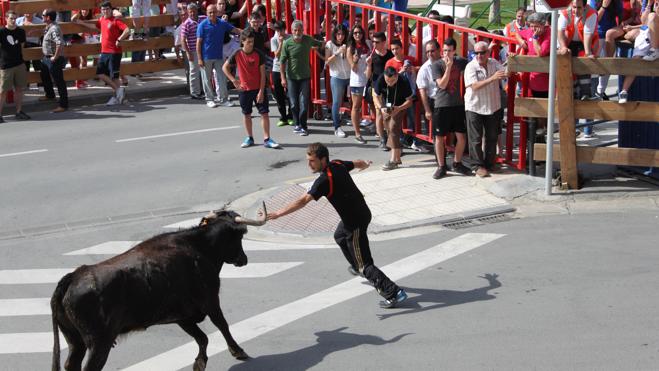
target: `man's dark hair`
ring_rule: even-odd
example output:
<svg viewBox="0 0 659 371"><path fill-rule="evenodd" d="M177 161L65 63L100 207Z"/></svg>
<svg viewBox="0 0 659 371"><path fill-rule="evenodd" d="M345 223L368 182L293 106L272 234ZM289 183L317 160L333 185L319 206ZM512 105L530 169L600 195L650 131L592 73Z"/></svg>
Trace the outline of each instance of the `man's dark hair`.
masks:
<svg viewBox="0 0 659 371"><path fill-rule="evenodd" d="M394 67L390 66L388 67L386 67L383 73L386 77L392 77L397 75L398 73Z"/></svg>
<svg viewBox="0 0 659 371"><path fill-rule="evenodd" d="M395 39L391 41L391 46L396 45L400 47L401 49L402 47L402 43L400 39Z"/></svg>
<svg viewBox="0 0 659 371"><path fill-rule="evenodd" d="M439 44L437 40L433 39L431 39L425 43L425 46L431 45L437 49L439 49Z"/></svg>
<svg viewBox="0 0 659 371"><path fill-rule="evenodd" d="M454 20L452 16L448 15L445 15L440 17L439 21L450 24L454 24Z"/></svg>
<svg viewBox="0 0 659 371"><path fill-rule="evenodd" d="M386 34L383 32L376 32L373 36L373 38L382 41L386 41Z"/></svg>
<svg viewBox="0 0 659 371"><path fill-rule="evenodd" d="M329 160L329 152L327 147L321 143L317 142L308 145L307 150L307 155L313 155L319 159L322 160L324 157L328 162Z"/></svg>
<svg viewBox="0 0 659 371"><path fill-rule="evenodd" d="M105 1L100 4L101 9L102 8L109 8L113 9L113 8L110 1Z"/></svg>
<svg viewBox="0 0 659 371"><path fill-rule="evenodd" d="M526 8L522 7L518 7L520 8L517 8L516 13L520 11L526 12Z"/></svg>
<svg viewBox="0 0 659 371"><path fill-rule="evenodd" d="M426 17L430 18L431 15L436 16L440 16L439 12L437 10L431 9L433 10L430 10L426 16Z"/></svg>
<svg viewBox="0 0 659 371"><path fill-rule="evenodd" d="M51 21L55 22L57 18L57 13L54 9L50 8L46 9L43 11L44 16L48 17Z"/></svg>
<svg viewBox="0 0 659 371"><path fill-rule="evenodd" d="M275 21L273 25L273 29L277 31L281 31L285 29L286 26L284 21L282 20L278 21Z"/></svg>
<svg viewBox="0 0 659 371"><path fill-rule="evenodd" d="M246 40L247 39L254 39L255 37L255 31L250 27L244 29L243 30L240 35L240 38L241 42Z"/></svg>
<svg viewBox="0 0 659 371"><path fill-rule="evenodd" d="M447 38L444 42L443 44L445 45L452 46L455 51L457 48L457 42L452 38Z"/></svg>

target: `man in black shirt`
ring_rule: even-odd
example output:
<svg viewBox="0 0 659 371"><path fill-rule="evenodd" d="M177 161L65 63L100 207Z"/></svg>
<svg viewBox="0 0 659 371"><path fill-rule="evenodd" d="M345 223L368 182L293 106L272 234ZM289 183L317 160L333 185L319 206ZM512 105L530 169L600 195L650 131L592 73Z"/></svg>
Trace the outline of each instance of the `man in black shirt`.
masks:
<svg viewBox="0 0 659 371"><path fill-rule="evenodd" d="M372 92L373 86L382 74L384 70L387 61L395 56L393 54L387 47L386 40L386 36L384 32L378 32L373 35L374 50L371 56L372 71L371 80L368 82ZM380 137L380 148L385 151L391 149L385 145L387 141L383 118L381 112L374 107L372 94L368 94L367 99L370 109L376 112L376 129L377 133Z"/></svg>
<svg viewBox="0 0 659 371"><path fill-rule="evenodd" d="M335 209L341 218L334 235L334 239L340 247L345 257L350 264L349 271L355 275L362 275L372 283L380 295L386 299L379 304L384 308L392 308L407 298L407 294L386 276L380 269L375 266L371 255L367 233L367 229L371 219L371 213L362 194L353 181L349 173L354 168L361 170L368 168L372 162L360 160L351 161L329 160L329 152L326 146L320 143L312 143L307 148L307 161L312 172L320 174L307 193L281 210L267 214L267 219L275 219L299 210L312 200L317 200L325 196Z"/></svg>
<svg viewBox="0 0 659 371"><path fill-rule="evenodd" d="M386 171L395 169L402 164L401 158L402 150L400 139L402 122L408 108L412 106L413 96L409 81L403 76L398 74L395 68L390 66L385 69L384 74L375 82L373 93L374 103L377 111L382 115L384 123L388 133L388 146L392 149L390 159L383 165L382 169Z"/></svg>
<svg viewBox="0 0 659 371"><path fill-rule="evenodd" d="M22 55L22 46L26 41L26 35L24 30L16 26L16 21L17 15L13 10L9 10L6 14L6 27L0 29L0 123L5 122L1 115L3 106L9 91L14 90L14 99L16 107L16 119L21 120L27 120L31 118L22 111L23 90L27 85L27 72Z"/></svg>

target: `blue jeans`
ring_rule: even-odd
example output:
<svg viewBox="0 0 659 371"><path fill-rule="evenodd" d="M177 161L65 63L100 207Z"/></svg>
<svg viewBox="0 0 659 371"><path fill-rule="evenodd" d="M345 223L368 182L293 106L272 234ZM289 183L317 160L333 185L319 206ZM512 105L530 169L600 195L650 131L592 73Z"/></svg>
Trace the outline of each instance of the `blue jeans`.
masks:
<svg viewBox="0 0 659 371"><path fill-rule="evenodd" d="M335 130L340 127L340 110L341 106L340 103L342 103L346 94L346 90L349 85L350 79L342 79L334 77L330 77L330 84L332 96L332 117Z"/></svg>
<svg viewBox="0 0 659 371"><path fill-rule="evenodd" d="M298 80L287 78L288 92L290 103L290 107L295 125L307 130L307 120L310 91L310 79L302 79Z"/></svg>

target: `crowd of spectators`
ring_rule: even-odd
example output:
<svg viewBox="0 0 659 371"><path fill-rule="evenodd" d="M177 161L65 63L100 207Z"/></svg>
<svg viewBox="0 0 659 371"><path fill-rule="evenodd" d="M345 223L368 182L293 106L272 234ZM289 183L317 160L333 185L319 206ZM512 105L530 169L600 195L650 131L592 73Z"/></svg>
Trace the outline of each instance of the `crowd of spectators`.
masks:
<svg viewBox="0 0 659 371"><path fill-rule="evenodd" d="M400 166L403 145L419 151L427 146L414 136L402 135L402 125L412 132L420 130L431 137L438 166L432 177L440 180L450 171L459 174L485 176L495 169L504 109L507 48L505 44L481 35L469 40L468 53L464 58L457 55L457 37L451 36L440 42L434 38L431 26L426 24L419 36L400 19L395 19L394 34L375 31L374 12L358 10L351 24L347 7L334 5L330 19L321 19L321 25L331 22L330 35L305 35L302 20L293 20L290 36L283 21L266 22L266 6L259 4L248 10L245 1L241 7L236 0L173 1L161 7L148 0L135 0L129 9L116 9L106 1L99 8L62 12L47 9L41 14L26 14L19 18L12 12L7 13L7 25L0 34L2 49L2 95L14 89L18 120L30 118L22 110L22 91L26 84L25 67L40 71L44 93L40 100L55 100L55 87L59 97L56 113L68 110L67 86L62 73L68 62L74 69L88 64L87 56L66 59L62 48L69 43L101 42L101 56L93 56L98 78L113 89L107 105L124 103L126 81L120 73L121 41L129 38L142 39L170 33L174 35L176 56L184 62L191 98L205 101L209 108L234 106L228 89L237 89L246 132L242 147L254 146L251 115L254 105L261 116L265 148L279 148L278 144L270 137L268 100L271 91L279 113L278 127L292 125L294 132L302 136L310 135L307 120L310 103L311 52L315 52L329 73L329 91L325 92L332 102L330 110L335 136L347 139L342 111L349 111L353 139L360 144L367 144L366 134L373 133L383 151L392 151L382 170L392 170ZM658 19L656 15L659 0L574 0L569 8L559 13L559 52L588 57L612 56L620 38L634 43L633 57L651 61L659 57ZM520 53L545 57L550 53L549 20L546 14L528 12L523 8L517 10L515 19L502 30L491 32L517 39ZM579 99L607 99L608 76L599 76L597 83L591 86L591 75L576 78L575 93ZM547 73L530 73L530 93L535 97L547 97L549 86ZM158 14L173 14L176 24L165 28L149 27L149 17ZM43 58L39 61L25 61L19 53L22 46L42 46ZM58 22L69 20L84 26L89 32L63 36ZM372 0L370 4L406 12L407 0L382 1ZM144 61L148 52L152 59L164 58L162 50L132 53L132 61ZM46 26L42 35L24 34L19 25L42 24ZM626 76L618 102L625 102L634 77ZM452 19L432 10L426 15L430 20L452 23ZM423 52L418 59L414 44L417 37L422 38ZM129 14L133 16L132 31L121 18ZM454 151L451 167L445 162L448 148ZM403 27L408 27L409 44L403 45ZM75 81L75 88L85 89L86 81ZM421 124L415 122L417 106L420 110ZM591 127L586 127L585 136L595 135ZM389 18L382 17L384 31ZM342 22L338 22L337 12L342 12Z"/></svg>

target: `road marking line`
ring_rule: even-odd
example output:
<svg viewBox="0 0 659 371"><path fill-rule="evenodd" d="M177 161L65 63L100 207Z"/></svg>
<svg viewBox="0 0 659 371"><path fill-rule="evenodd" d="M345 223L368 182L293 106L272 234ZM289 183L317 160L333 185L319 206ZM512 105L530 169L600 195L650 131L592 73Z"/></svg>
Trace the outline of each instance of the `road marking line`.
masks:
<svg viewBox="0 0 659 371"><path fill-rule="evenodd" d="M41 353L52 352L53 348L53 342L54 338L52 332L35 332L33 333L12 333L0 334L0 354L31 353ZM60 349L64 349L68 346L62 334L60 332Z"/></svg>
<svg viewBox="0 0 659 371"><path fill-rule="evenodd" d="M22 155L38 153L47 152L49 151L46 149L38 149L40 150L35 150L19 152L14 153L0 154L0 158L5 157L9 157Z"/></svg>
<svg viewBox="0 0 659 371"><path fill-rule="evenodd" d="M243 343L304 317L353 298L373 290L370 286L362 284L363 279L355 278L314 294L231 325L232 334L239 343ZM382 268L393 281L398 280L433 266L458 255L503 237L502 234L468 233L393 263ZM192 341L124 369L124 371L153 370L176 370L189 367L193 362L198 350L197 344ZM212 356L226 350L226 344L220 332L216 331L209 335L208 356Z"/></svg>
<svg viewBox="0 0 659 371"><path fill-rule="evenodd" d="M234 129L241 127L239 126L230 126L228 127L215 128L196 130L190 131L186 131L170 133L149 136L121 139L114 141L117 143L129 142L136 141L167 137L194 134L209 132L225 130Z"/></svg>
<svg viewBox="0 0 659 371"><path fill-rule="evenodd" d="M130 249L142 241L110 241L62 254L66 256L91 255L118 255ZM242 244L245 251L272 251L295 250L330 249L338 247L335 245L320 245L298 244L290 244L269 242L249 240L243 239Z"/></svg>
<svg viewBox="0 0 659 371"><path fill-rule="evenodd" d="M162 227L164 229L185 229L190 228L196 226L198 226L201 220L201 218L196 218L194 219L190 219L179 222L172 224L167 225Z"/></svg>
<svg viewBox="0 0 659 371"><path fill-rule="evenodd" d="M19 316L42 315L51 315L50 298L26 298L24 299L0 299L0 317Z"/></svg>
<svg viewBox="0 0 659 371"><path fill-rule="evenodd" d="M0 270L0 285L39 284L56 283L66 274L73 271L76 268L64 268L60 269L35 269L13 270ZM225 264L220 273L220 278L265 278L303 264L303 262L280 262L276 263L250 263L245 266L241 267Z"/></svg>

